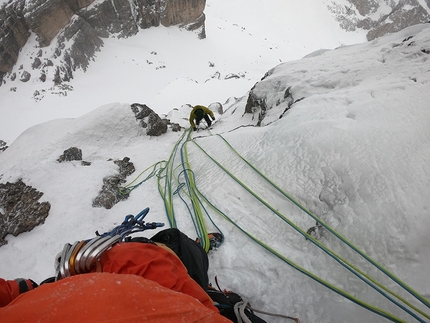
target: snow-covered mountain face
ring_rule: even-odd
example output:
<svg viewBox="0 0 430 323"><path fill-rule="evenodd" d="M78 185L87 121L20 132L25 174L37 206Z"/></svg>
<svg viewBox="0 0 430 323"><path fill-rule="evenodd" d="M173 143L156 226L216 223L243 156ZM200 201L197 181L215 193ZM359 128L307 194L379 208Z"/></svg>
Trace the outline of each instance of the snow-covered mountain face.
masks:
<svg viewBox="0 0 430 323"><path fill-rule="evenodd" d="M117 34L103 40L103 45L89 61L86 70L78 68L61 76L74 75L70 81L55 85L57 67L65 63L62 55L56 55L58 42L62 42L61 54L70 51L73 40L65 42L61 36L53 39L50 46L41 48L36 33L32 32L18 56L15 66L0 88L0 95L2 102L0 124L0 139L9 144L28 127L55 118L79 116L105 104L113 102L141 103L147 105L160 114L166 114L174 108L186 103L207 105L215 101L223 102L230 97L244 95L266 71L281 62L300 58L309 53L322 48L333 48L366 40L364 31L348 32L342 30L325 4L316 0L299 1L287 4L281 0L272 1L262 6L260 1L235 0L231 1L207 1L204 10L207 39L200 39L195 33L173 27L159 27L140 30L134 37L117 38ZM83 19L72 18L76 24ZM47 63L39 65L37 59ZM46 78L40 78L43 71ZM29 81L22 82L21 77ZM99 5L104 1L96 1ZM263 20L265 24L257 23Z"/></svg>
<svg viewBox="0 0 430 323"><path fill-rule="evenodd" d="M45 1L34 0L30 1L2 1L3 5L0 9L0 42L1 48L0 81L13 80L17 78L23 82L27 82L32 78L43 82L52 77L56 85L73 79L75 69L86 70L91 61L103 45L103 38L112 37L125 38L135 36L139 30L159 25L166 26L179 25L188 30L194 30L200 38L205 38L205 17L204 12L206 0L164 0L154 1L140 0L132 2L126 0L108 1L97 1L55 0ZM408 26L428 22L430 18L429 4L423 0L378 0L359 1L353 0L324 0L324 9L329 11L344 30L348 31L365 30L369 41L386 34L398 31ZM39 50L33 53L31 69L20 66L21 73L13 68L16 63L19 52L27 43L31 34L35 34Z"/></svg>
<svg viewBox="0 0 430 323"><path fill-rule="evenodd" d="M217 277L223 288L236 290L249 299L255 308L297 317L303 322L387 322L386 318L344 298L286 263L285 259L358 300L382 310L395 322L424 322L429 309L324 228L315 226L315 221L277 190L276 186L394 275L424 298L430 299L430 285L426 268L430 267L428 199L430 174L427 170L430 159L429 140L430 24L423 24L362 44L341 47L330 51L319 50L302 59L280 64L263 72L250 91L222 103L223 113L216 113L216 122L211 132L201 129L186 146L189 165L183 165L178 152L172 166L173 190L179 186L183 167L192 169L198 188L208 200L228 217L230 221L204 204L214 224L205 216L208 231L220 229L226 237L220 249L210 253L210 281ZM29 128L0 155L1 183L22 181L44 193L41 202L50 201L51 211L44 224L18 237L7 236L8 244L0 248L0 259L8 259L0 264L0 275L7 278L28 277L40 281L53 274L53 260L64 244L92 237L95 231L103 232L120 223L126 214L136 214L149 205L151 210L146 221L167 222L164 207L155 178L144 183L131 193L129 198L108 210L91 206L102 187L104 178L117 172L117 166L111 161L129 157L136 169L135 176L158 161L167 160L184 132L169 131L160 137L147 137L127 103L110 103L78 118L58 119ZM286 223L285 218L305 232L312 228L319 242L404 299L424 314L412 310L413 316L352 273ZM188 210L178 195L174 195L173 201L178 227L192 238L196 235ZM83 157L90 165L57 161L64 150L73 146L82 149ZM167 118L188 128L189 106L183 105L169 112ZM244 231L269 246L283 257L277 257L251 239ZM175 85L178 97L187 89L188 82L179 82ZM249 162L272 182L257 174L244 160ZM283 318L266 318L271 322L284 322ZM233 151L216 133L220 134L237 152Z"/></svg>
<svg viewBox="0 0 430 323"><path fill-rule="evenodd" d="M133 16L121 22L127 15L127 9L117 13L109 9L113 2L107 1L74 1L51 1L48 7L60 10L66 18L70 16L70 23L55 35L51 33L61 27L37 30L37 18L28 13L28 24L18 12L24 9L31 13L35 11L37 1L1 1L4 11L0 18L13 24L3 23L1 29L12 26L18 30L1 33L3 40L14 35L17 57L5 65L3 51L1 70L6 71L0 91L2 100L0 140L8 145L23 131L32 125L58 117L76 117L106 103L115 102L137 102L146 104L162 115L183 104L222 102L232 96L242 96L268 70L280 62L298 59L316 50L364 42L369 32L383 26L389 20L385 15L403 8L405 13L396 14L403 24L392 24L378 35L397 30L426 19L426 15L412 13L429 11L425 2L363 1L351 3L346 0L324 1L307 0L287 3L277 0L261 5L260 1L207 1L204 8L191 1L181 3L195 7L187 14L174 16L183 20L187 29L197 28L194 32L178 31L174 28L159 27L137 31L141 28L159 24L162 12L173 13L181 8L173 6L168 10L166 0L145 8L145 0L134 2ZM105 10L116 17L110 24L102 25L97 21L106 21ZM165 18L164 26L179 21ZM127 87L119 86L118 80L127 80ZM207 33L209 38L202 40L197 38ZM406 16L419 17L417 21ZM93 15L101 19L87 18ZM20 125L14 123L19 117ZM45 21L48 26L51 18Z"/></svg>
<svg viewBox="0 0 430 323"><path fill-rule="evenodd" d="M397 0L373 0L369 1L353 0L335 0L326 2L329 9L335 15L336 19L345 30L355 31L357 28L367 30L367 39L372 40L387 34L399 31L406 27L417 24L428 22L430 17L430 3L426 0L409 0L405 1Z"/></svg>
<svg viewBox="0 0 430 323"><path fill-rule="evenodd" d="M200 38L205 38L204 25L205 17L203 13L206 0L162 0L156 1L138 0L131 2L127 0L105 1L88 0L84 1L68 0L33 0L31 1L9 1L0 8L0 19L2 23L0 27L0 44L1 49L0 82L6 73L11 72L5 77L13 80L17 78L23 82L27 82L32 78L45 82L47 78L53 78L54 83L58 85L73 78L73 72L77 69L86 70L90 62L103 45L103 38L111 37L126 38L137 34L139 30L161 25L166 27L178 24L188 30L196 30ZM11 71L17 61L17 57L20 51L26 44L32 33L35 35L39 50L32 55L31 70L26 69L19 73Z"/></svg>
<svg viewBox="0 0 430 323"><path fill-rule="evenodd" d="M384 318L350 301L296 270L257 244L235 225L267 244L285 258L340 289L407 322L419 321L343 267L289 226L279 214L292 221L305 232L311 228L319 241L426 313L426 307L346 246L287 199L262 177L254 172L217 134L221 134L236 151L291 197L427 299L430 295L430 287L426 268L430 267L428 199L430 176L426 166L430 163L429 138L429 81L430 25L418 25L367 43L368 30L345 31L334 18L332 8L351 8L348 2L284 1L206 1L206 39L200 39L193 33L174 27L149 28L127 39L105 38L102 50L96 54L85 72L77 68L71 81L53 87L54 76L48 76L44 83L38 77L24 82L8 79L0 88L0 136L7 144L0 143L0 184L23 182L42 193L27 197L51 206L44 224L18 236L6 235L8 243L0 248L0 278L30 277L39 282L52 275L54 258L64 244L93 237L95 231L104 232L119 224L127 214L136 214L148 206L151 210L146 220L168 223L155 178L147 181L110 209L92 207L105 181L118 173L117 161L128 157L136 171L126 179L131 181L151 165L168 158L184 131L174 132L171 127L160 137L147 136L131 109L131 103L147 104L158 113L187 129L190 104L222 103L223 113L216 112L216 122L211 132L202 130L191 135L196 140L187 144L190 164L201 192L229 218L231 222L208 207L209 216L225 236L225 243L210 255L210 280L217 276L223 288L236 290L250 300L254 308L299 317L302 322L387 322ZM32 33L20 53L14 71L19 75L30 68L41 47ZM178 228L191 237L197 236L187 208L175 194L174 205ZM374 22L400 3L412 9L412 2L368 2L376 5L367 7ZM58 162L63 152L71 147L81 148L84 162ZM178 187L183 165L178 154L174 161L173 187ZM227 169L273 209L266 206L227 174ZM226 169L221 168L197 147L195 141ZM10 209L2 204L0 214L10 214ZM360 1L355 12L365 17ZM206 217L208 231L217 230ZM271 322L285 322L278 318L266 318Z"/></svg>

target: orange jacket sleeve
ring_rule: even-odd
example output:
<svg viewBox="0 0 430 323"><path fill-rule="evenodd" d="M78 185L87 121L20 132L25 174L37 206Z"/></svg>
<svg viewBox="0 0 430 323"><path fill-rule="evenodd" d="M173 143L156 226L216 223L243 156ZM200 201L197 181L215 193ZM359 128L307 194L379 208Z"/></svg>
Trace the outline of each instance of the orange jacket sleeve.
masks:
<svg viewBox="0 0 430 323"><path fill-rule="evenodd" d="M189 276L185 267L177 256L161 247L146 243L130 242L116 244L112 249L104 253L100 261L103 272L125 274L133 274L156 282L166 288L192 296L214 312L218 312L218 309L214 306L212 301L206 292Z"/></svg>
<svg viewBox="0 0 430 323"><path fill-rule="evenodd" d="M6 306L8 304L22 293L27 291L33 289L32 283L28 280L21 279L11 280L5 280L0 278L0 307ZM20 289L20 284L22 285Z"/></svg>
<svg viewBox="0 0 430 323"><path fill-rule="evenodd" d="M155 282L135 275L102 273L90 273L69 277L53 283L44 284L30 292L22 294L8 305L0 309L0 317L2 322L15 323L50 323L54 322L69 323L138 323L142 322L153 323L178 322L189 323L232 323L228 319L202 305L198 300L185 294L176 292L161 286Z"/></svg>

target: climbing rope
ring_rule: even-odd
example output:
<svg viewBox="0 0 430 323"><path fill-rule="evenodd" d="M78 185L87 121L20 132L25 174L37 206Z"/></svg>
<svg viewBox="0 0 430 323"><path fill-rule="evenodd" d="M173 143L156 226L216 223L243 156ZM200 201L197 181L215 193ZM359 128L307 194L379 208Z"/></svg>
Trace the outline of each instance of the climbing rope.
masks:
<svg viewBox="0 0 430 323"><path fill-rule="evenodd" d="M159 162L145 169L137 178L120 189L121 194L128 194L132 191L151 178L155 176L158 178L158 189L164 203L166 214L170 225L173 229L177 227L174 208L174 196L178 195L181 200L187 208L194 225L198 239L203 248L207 252L211 247L204 218L208 218L218 232L222 234L199 199L196 193L196 186L193 173L188 166L188 155L186 149L186 145L191 139L192 130L191 128L184 132L174 146L168 160ZM181 191L185 192L191 205L191 207L181 194ZM148 172L151 168L152 170L142 181L138 182L138 179ZM177 162L178 155L180 155L181 161ZM174 173L178 173L177 177Z"/></svg>
<svg viewBox="0 0 430 323"><path fill-rule="evenodd" d="M339 233L310 211L307 209L279 187L242 156L220 135L218 135L239 158L240 158L280 193L294 204L324 227L330 232L369 262L398 284L421 302L428 307L430 307L430 302L409 286L393 274L362 251L351 242L349 241ZM430 319L428 315L424 313L419 313L425 316ZM409 307L413 305L408 304ZM415 309L419 312L421 311Z"/></svg>
<svg viewBox="0 0 430 323"><path fill-rule="evenodd" d="M206 228L203 212L215 228L217 232L221 234L221 241L217 242L218 248L224 241L224 236L221 230L215 223L206 208L202 201L202 199L198 197L202 194L198 190L194 178L194 173L190 169L186 169L182 172L186 172L190 174L189 178L188 183L181 183L176 192L179 196L188 209L191 218L194 225L195 230L197 234L198 240L202 247L207 252L213 247L211 243L209 238L209 234ZM185 200L180 193L183 188L187 186L187 190L185 193L188 197L189 200L194 199L194 205L198 203L200 206L192 211ZM193 199L190 195L190 191L192 191ZM194 210L199 210L199 213Z"/></svg>
<svg viewBox="0 0 430 323"><path fill-rule="evenodd" d="M208 251L210 245L208 238L204 214L209 218L213 225L219 230L210 216L204 205L205 204L228 221L258 244L300 272L327 287L338 294L371 311L394 322L407 322L389 313L359 299L336 287L291 261L264 243L242 228L214 205L198 190L195 179L188 157L187 144L191 141L223 170L256 198L284 221L356 276L420 322L426 322L385 293L385 291L395 297L414 310L427 318L430 316L414 306L342 258L293 223L257 195L213 158L191 138L191 129L185 131L174 147L168 161L155 164L142 173L153 167L152 172L140 183L132 185L136 180L124 187L129 192L153 176L157 174L159 191L163 199L166 211L171 227L176 227L176 222L173 205L173 195L178 195L187 208L192 218L196 231L204 249ZM347 245L354 250L421 301L428 306L428 301L375 261L366 255L342 236L282 190L238 153L222 136L218 135L241 159L278 191ZM175 168L175 159L179 149L181 161ZM184 191L190 201L191 207L180 192ZM174 179L176 179L177 188L173 189ZM175 177L174 173L180 168L179 175Z"/></svg>
<svg viewBox="0 0 430 323"><path fill-rule="evenodd" d="M200 239L203 249L208 253L210 245L208 234L205 223L200 203L198 197L196 193L196 187L194 175L191 171L189 165L187 149L187 142L189 142L191 137L191 128L188 133L188 140L184 142L181 148L181 158L183 169L183 175L185 179L186 186L188 190L188 195L190 199L194 214L193 219L199 239Z"/></svg>
<svg viewBox="0 0 430 323"><path fill-rule="evenodd" d="M158 174L165 166L166 162L164 161L160 161L150 166L139 174L133 181L122 187L120 187L119 191L121 195L126 195L130 194L133 190L137 188L145 182L147 181ZM137 180L151 168L152 168L152 170L148 176L144 179L138 183L134 184Z"/></svg>
<svg viewBox="0 0 430 323"><path fill-rule="evenodd" d="M180 138L175 144L168 160L165 167L158 173L158 186L159 192L164 202L167 217L172 228L176 228L177 226L174 212L173 201L174 190L172 186L173 180L175 178L174 173L175 168L174 165L175 160L180 144L188 133L189 132L185 131ZM162 181L164 178L164 185L162 185Z"/></svg>
<svg viewBox="0 0 430 323"><path fill-rule="evenodd" d="M207 155L220 167L226 172L240 184L249 192L273 212L276 214L289 224L295 229L308 239L309 239L320 248L346 268L359 278L365 282L384 296L392 302L401 308L416 319L421 322L425 322L420 318L408 309L390 297L380 289L376 286L380 287L399 299L419 313L424 316L428 318L428 315L388 289L384 286L377 282L361 271L324 246L315 239L296 226L295 225L267 203L260 198L253 192L229 172L220 164L211 157L194 141L195 144ZM253 166L248 163L254 170L258 171ZM242 159L244 158L240 156Z"/></svg>
<svg viewBox="0 0 430 323"><path fill-rule="evenodd" d="M388 319L393 322L400 323L406 323L407 321L401 319L383 310L371 305L344 291L331 284L314 274L300 266L272 248L271 247L252 235L252 234L241 227L237 222L233 220L229 217L223 212L219 210L219 214L239 230L246 235L256 243L281 260L293 268L319 283L338 294L346 298L360 306L372 312ZM205 200L205 204L206 203L214 208L216 208L202 193L200 197Z"/></svg>

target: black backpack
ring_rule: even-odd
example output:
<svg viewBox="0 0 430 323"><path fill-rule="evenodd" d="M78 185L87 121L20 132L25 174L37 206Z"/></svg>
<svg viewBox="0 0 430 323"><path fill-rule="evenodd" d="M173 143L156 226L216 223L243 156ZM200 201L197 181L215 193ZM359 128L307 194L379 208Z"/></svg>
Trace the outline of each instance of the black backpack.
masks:
<svg viewBox="0 0 430 323"><path fill-rule="evenodd" d="M171 228L160 231L149 240L149 241L163 243L174 251L181 260L187 269L189 274L202 288L206 290L208 294L214 302L214 304L219 310L221 315L236 323L244 322L261 323L268 323L255 315L247 302L244 301L241 296L236 293L228 291L221 291L218 285L219 290L214 289L208 282L208 275L207 275L209 264L207 254L199 244L175 228ZM211 243L211 248L213 242L215 247L222 240L220 236L216 235Z"/></svg>
<svg viewBox="0 0 430 323"><path fill-rule="evenodd" d="M208 284L208 273L209 263L207 254L199 244L177 229L175 228L170 228L161 231L154 235L150 240L154 242L162 243L174 251L187 269L190 276L206 291Z"/></svg>

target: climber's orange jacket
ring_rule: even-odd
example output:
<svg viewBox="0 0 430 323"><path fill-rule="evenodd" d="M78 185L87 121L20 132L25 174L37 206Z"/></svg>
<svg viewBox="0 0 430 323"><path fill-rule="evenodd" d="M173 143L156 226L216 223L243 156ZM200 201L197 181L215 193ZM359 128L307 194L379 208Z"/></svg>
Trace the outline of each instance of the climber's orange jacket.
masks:
<svg viewBox="0 0 430 323"><path fill-rule="evenodd" d="M0 278L0 307L6 306L9 303L20 295L20 294L33 289L33 285L31 281L23 279L11 280L5 280Z"/></svg>
<svg viewBox="0 0 430 323"><path fill-rule="evenodd" d="M53 283L44 284L17 297L6 306L0 308L0 316L4 322L25 322L29 323L38 322L70 322L93 323L100 322L131 323L144 321L150 323L175 322L179 320L186 323L203 322L224 323L231 322L220 314L205 291L188 275L186 269L176 255L163 248L151 244L127 242L118 244L103 254L96 272L69 277ZM6 294L1 290L4 285L0 284L0 297Z"/></svg>
<svg viewBox="0 0 430 323"><path fill-rule="evenodd" d="M204 106L200 105L195 105L193 109L190 114L189 121L192 128L196 127L194 121L197 117L195 113L195 111L199 109L203 110L203 111L205 115L209 114L212 118L213 119L214 119L214 115L212 111L208 108Z"/></svg>

